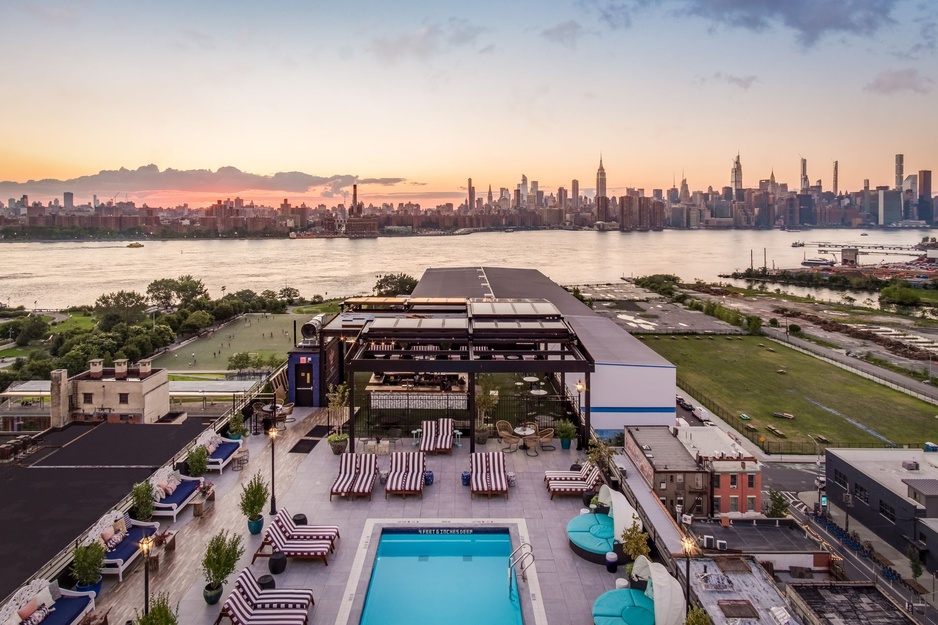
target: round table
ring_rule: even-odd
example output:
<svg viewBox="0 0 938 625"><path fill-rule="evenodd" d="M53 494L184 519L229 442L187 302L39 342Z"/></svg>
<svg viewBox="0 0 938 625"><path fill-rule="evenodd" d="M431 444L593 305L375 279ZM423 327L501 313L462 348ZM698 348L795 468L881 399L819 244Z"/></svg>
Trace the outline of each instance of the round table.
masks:
<svg viewBox="0 0 938 625"><path fill-rule="evenodd" d="M522 438L522 442L519 448L526 450L530 448L527 445L524 440L524 437L533 435L536 431L534 429L529 427L520 426L513 429L515 434Z"/></svg>
<svg viewBox="0 0 938 625"><path fill-rule="evenodd" d="M531 394L538 397L545 396L548 394L548 390L537 388L539 389L534 389L530 391Z"/></svg>
<svg viewBox="0 0 938 625"><path fill-rule="evenodd" d="M522 378L523 381L527 383L533 388L533 385L539 382L539 378L535 376L527 376Z"/></svg>

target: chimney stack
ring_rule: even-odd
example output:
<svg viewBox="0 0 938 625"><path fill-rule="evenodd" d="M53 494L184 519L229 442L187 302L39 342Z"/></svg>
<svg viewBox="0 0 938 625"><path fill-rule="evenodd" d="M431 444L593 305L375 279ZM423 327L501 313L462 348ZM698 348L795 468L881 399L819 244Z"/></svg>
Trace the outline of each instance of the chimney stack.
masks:
<svg viewBox="0 0 938 625"><path fill-rule="evenodd" d="M152 371L152 359L147 358L142 360L137 363L138 364L139 376L143 378L149 375Z"/></svg>
<svg viewBox="0 0 938 625"><path fill-rule="evenodd" d="M103 375L103 368L104 360L100 358L92 359L89 361L90 377L94 379L101 379Z"/></svg>
<svg viewBox="0 0 938 625"><path fill-rule="evenodd" d="M127 379L128 363L128 359L115 359L114 362L115 375L115 379Z"/></svg>

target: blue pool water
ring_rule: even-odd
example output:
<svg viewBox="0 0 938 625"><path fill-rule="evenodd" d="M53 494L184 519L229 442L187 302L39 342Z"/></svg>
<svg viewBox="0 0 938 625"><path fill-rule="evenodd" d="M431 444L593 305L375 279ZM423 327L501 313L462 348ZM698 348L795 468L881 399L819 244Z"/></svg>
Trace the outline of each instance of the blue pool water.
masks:
<svg viewBox="0 0 938 625"><path fill-rule="evenodd" d="M382 531L360 625L412 625L445 623L449 625L523 625L516 581L512 580L510 592L508 581L508 557L513 551L508 529L481 529L429 528L417 530L388 528Z"/></svg>

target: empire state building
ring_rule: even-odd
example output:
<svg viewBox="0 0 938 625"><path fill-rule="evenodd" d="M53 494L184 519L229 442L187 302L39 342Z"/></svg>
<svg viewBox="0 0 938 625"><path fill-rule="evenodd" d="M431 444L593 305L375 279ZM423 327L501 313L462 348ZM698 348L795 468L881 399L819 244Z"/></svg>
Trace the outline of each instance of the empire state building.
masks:
<svg viewBox="0 0 938 625"><path fill-rule="evenodd" d="M609 208L609 200L606 189L606 174L603 165L601 156L598 170L596 176L596 221L603 222L610 221Z"/></svg>

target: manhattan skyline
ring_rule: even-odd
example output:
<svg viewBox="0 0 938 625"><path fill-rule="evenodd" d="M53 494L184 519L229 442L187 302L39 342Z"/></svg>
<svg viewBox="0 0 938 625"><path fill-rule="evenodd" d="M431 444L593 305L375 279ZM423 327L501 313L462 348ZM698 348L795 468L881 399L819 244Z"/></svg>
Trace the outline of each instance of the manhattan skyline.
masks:
<svg viewBox="0 0 938 625"><path fill-rule="evenodd" d="M156 206L208 204L230 195L267 203L338 204L356 181L364 203L415 201L426 207L465 200L467 176L481 189L516 186L524 173L549 194L579 178L583 195L589 195L601 152L611 197L630 187L667 189L686 176L692 189L728 186L734 158L741 153L746 188L771 174L796 187L801 157L807 159L809 179L831 189L834 160L839 161L839 190L891 184L895 154L904 154L907 172L938 167L938 145L925 128L938 101L934 91L937 28L926 4L911 0L760 3L707 0L583 2L511 3L418 3L400 7L360 1L340 7L288 2L195 6L173 1L146 8L105 1L3 4L0 17L8 28L0 45L8 61L0 69L7 96L0 107L9 123L0 152L0 197L51 199L70 189L81 202L117 196ZM28 180L79 180L103 170L115 172L94 180L94 189L60 188L48 193Z"/></svg>

